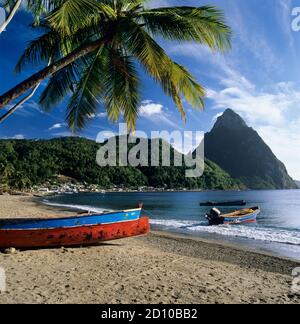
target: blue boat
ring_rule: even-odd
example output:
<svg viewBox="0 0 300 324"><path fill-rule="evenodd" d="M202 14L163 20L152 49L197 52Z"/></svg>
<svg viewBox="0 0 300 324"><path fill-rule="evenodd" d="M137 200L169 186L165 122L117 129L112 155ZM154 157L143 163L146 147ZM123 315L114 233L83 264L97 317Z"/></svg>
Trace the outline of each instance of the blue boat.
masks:
<svg viewBox="0 0 300 324"><path fill-rule="evenodd" d="M0 230L25 230L30 229L35 230L42 229L71 228L69 227L87 226L102 225L118 223L138 220L141 216L141 208L136 209L104 213L88 214L84 214L79 216L71 217L57 218L35 219L25 219L27 218L19 219L0 219Z"/></svg>

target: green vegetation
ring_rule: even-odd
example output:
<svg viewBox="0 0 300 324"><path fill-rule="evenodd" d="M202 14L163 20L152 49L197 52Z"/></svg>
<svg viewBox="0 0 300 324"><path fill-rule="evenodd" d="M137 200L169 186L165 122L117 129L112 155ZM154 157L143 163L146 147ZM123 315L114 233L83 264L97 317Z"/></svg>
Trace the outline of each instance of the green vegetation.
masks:
<svg viewBox="0 0 300 324"><path fill-rule="evenodd" d="M229 175L212 162L206 160L206 166L204 175L200 178L185 178L186 167L177 167L173 166L169 167L99 167L96 163L96 154L101 145L89 140L82 138L71 137L49 140L0 140L0 188L3 190L13 189L22 190L30 188L35 185L41 185L52 179L56 179L59 174L74 179L77 183L96 184L104 188L110 188L114 186L118 186L128 188L136 188L142 186L147 186L159 188L180 189L221 189L221 190L242 188L239 182L234 181ZM171 150L171 156L175 155L173 147Z"/></svg>

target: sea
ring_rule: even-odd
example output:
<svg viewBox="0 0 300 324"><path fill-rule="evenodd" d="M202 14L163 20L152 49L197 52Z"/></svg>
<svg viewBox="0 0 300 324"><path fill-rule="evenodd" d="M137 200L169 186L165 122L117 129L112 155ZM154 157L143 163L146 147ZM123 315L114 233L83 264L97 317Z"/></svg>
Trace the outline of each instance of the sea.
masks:
<svg viewBox="0 0 300 324"><path fill-rule="evenodd" d="M130 193L126 192L116 193L94 193L64 194L46 198L42 201L47 205L99 212L128 209L137 207L138 203L143 203L145 209L144 214L150 217L153 230L165 231L229 244L242 246L254 251L270 253L274 255L300 260L300 190L267 190L265 191L222 191L200 192L138 192ZM247 225L209 226L205 217L206 213L210 211L210 207L200 207L200 202L211 201L226 201L228 200L246 200L249 207L260 206L261 212L256 223ZM221 212L229 212L239 207L221 207Z"/></svg>

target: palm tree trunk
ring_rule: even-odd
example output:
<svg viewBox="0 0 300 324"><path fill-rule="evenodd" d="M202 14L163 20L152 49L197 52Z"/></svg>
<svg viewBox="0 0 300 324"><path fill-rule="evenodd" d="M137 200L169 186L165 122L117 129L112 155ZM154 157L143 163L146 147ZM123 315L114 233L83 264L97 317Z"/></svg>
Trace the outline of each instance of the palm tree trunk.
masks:
<svg viewBox="0 0 300 324"><path fill-rule="evenodd" d="M22 105L32 98L38 89L40 87L41 83L38 83L29 94L16 104L10 109L2 116L0 118L0 124L2 123L9 117L18 109L21 108ZM50 63L51 65L52 59L50 59L48 65L49 67Z"/></svg>
<svg viewBox="0 0 300 324"><path fill-rule="evenodd" d="M20 7L22 2L22 0L17 0L15 3L8 16L2 25L0 25L0 34L4 31L11 21Z"/></svg>
<svg viewBox="0 0 300 324"><path fill-rule="evenodd" d="M13 88L1 96L0 97L0 109L3 109L8 103L22 95L40 83L45 79L64 68L78 59L96 50L101 46L108 42L108 39L103 38L87 44L83 45L65 57L47 67L36 73Z"/></svg>
<svg viewBox="0 0 300 324"><path fill-rule="evenodd" d="M9 117L18 109L25 103L30 99L33 97L40 85L40 82L39 84L35 86L35 87L30 93L30 94L25 97L10 109L2 116L0 118L0 124L2 123Z"/></svg>

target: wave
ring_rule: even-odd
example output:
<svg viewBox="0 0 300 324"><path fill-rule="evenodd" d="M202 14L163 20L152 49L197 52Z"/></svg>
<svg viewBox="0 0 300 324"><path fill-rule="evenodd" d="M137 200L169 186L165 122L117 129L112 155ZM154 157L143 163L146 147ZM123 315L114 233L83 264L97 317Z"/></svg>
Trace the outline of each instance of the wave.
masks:
<svg viewBox="0 0 300 324"><path fill-rule="evenodd" d="M49 206L57 207L61 207L75 209L79 210L92 212L96 213L100 213L109 210L98 207L94 207L85 205L67 204L55 203L49 202L49 201L45 199L44 201L43 199L43 203Z"/></svg>
<svg viewBox="0 0 300 324"><path fill-rule="evenodd" d="M276 229L265 228L261 228L254 226L245 226L241 225L235 226L208 226L206 222L185 221L175 220L158 220L152 219L151 224L162 228L163 229L175 230L179 230L195 234L200 233L216 234L225 236L230 237L243 238L262 241L276 243L281 243L293 245L300 245L300 232Z"/></svg>

